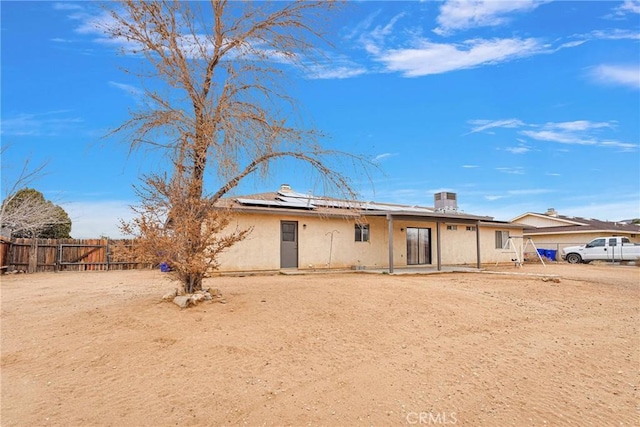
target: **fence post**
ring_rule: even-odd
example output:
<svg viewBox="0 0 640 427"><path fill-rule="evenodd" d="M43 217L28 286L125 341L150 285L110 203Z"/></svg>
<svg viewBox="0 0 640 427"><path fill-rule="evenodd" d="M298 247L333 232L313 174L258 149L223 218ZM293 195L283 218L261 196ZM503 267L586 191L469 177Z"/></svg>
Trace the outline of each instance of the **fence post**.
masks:
<svg viewBox="0 0 640 427"><path fill-rule="evenodd" d="M8 253L7 258L8 258L7 263L7 272L15 270L14 257L15 244L14 246L15 239L13 238L10 239L10 244Z"/></svg>
<svg viewBox="0 0 640 427"><path fill-rule="evenodd" d="M106 241L106 270L109 271L110 271L110 247L109 245L110 239L107 238Z"/></svg>
<svg viewBox="0 0 640 427"><path fill-rule="evenodd" d="M37 261L38 241L35 237L30 239L30 244L28 254L27 274L28 273L30 274L36 272L37 268Z"/></svg>
<svg viewBox="0 0 640 427"><path fill-rule="evenodd" d="M58 240L58 248L56 260L56 272L57 272L61 271L62 261L62 244L61 240Z"/></svg>

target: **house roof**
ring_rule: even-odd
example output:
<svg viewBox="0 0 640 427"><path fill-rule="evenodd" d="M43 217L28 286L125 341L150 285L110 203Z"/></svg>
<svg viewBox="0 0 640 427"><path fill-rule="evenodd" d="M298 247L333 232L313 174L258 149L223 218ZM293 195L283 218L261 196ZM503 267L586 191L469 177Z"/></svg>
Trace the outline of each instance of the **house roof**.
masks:
<svg viewBox="0 0 640 427"><path fill-rule="evenodd" d="M428 218L434 220L465 223L497 224L504 226L517 226L508 222L496 221L492 217L473 215L451 209L442 211L429 207L413 205L406 205L368 201L351 201L327 197L320 197L309 194L298 193L287 189L273 192L248 195L225 199L227 206L236 211L268 213L287 213L299 215L356 217L367 216L391 216L395 219L415 220ZM523 227L518 224L517 228Z"/></svg>
<svg viewBox="0 0 640 427"><path fill-rule="evenodd" d="M563 225L587 225L587 219L583 218L566 216L557 214L546 214L531 212L527 212L512 219L511 222L516 222L524 218L528 217L532 217L548 219L558 223L558 226Z"/></svg>
<svg viewBox="0 0 640 427"><path fill-rule="evenodd" d="M552 219L558 223L558 225L542 227L538 227L525 225L524 231L526 235L547 234L567 234L584 233L601 232L609 234L640 234L640 225L623 222L617 222L605 221L589 218L567 216L556 214L550 215L546 214L529 212L512 219L512 222L516 222L521 219L527 216L534 216L540 218Z"/></svg>

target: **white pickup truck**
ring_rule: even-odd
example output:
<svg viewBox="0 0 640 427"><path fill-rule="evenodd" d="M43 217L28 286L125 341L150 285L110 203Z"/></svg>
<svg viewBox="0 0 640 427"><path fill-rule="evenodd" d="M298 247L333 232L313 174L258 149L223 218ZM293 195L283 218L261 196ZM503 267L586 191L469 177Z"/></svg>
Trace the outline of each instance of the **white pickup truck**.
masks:
<svg viewBox="0 0 640 427"><path fill-rule="evenodd" d="M626 237L612 236L610 237L600 237L595 239L583 246L576 246L566 247L562 249L561 258L572 264L581 263L588 263L595 260L614 261L632 261L640 259L640 244L633 243Z"/></svg>

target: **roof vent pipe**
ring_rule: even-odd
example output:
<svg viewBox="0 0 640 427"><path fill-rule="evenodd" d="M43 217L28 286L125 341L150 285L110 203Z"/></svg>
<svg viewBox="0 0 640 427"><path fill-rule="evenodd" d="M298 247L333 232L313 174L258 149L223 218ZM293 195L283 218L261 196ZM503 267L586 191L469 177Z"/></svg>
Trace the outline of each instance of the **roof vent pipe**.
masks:
<svg viewBox="0 0 640 427"><path fill-rule="evenodd" d="M282 192L288 193L292 192L292 189L290 185L288 184L281 184L279 191Z"/></svg>

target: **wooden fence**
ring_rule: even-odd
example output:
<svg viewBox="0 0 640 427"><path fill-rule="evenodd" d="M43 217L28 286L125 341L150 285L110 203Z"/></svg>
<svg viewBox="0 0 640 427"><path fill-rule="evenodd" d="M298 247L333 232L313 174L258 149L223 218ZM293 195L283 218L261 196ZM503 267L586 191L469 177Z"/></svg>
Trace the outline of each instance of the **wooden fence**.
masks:
<svg viewBox="0 0 640 427"><path fill-rule="evenodd" d="M3 273L12 271L37 272L79 271L100 270L118 270L150 268L150 264L134 261L135 242L130 240L84 239L31 239L20 238L9 240L0 240L0 265Z"/></svg>

